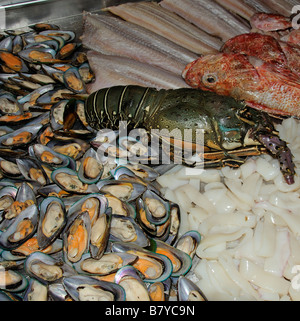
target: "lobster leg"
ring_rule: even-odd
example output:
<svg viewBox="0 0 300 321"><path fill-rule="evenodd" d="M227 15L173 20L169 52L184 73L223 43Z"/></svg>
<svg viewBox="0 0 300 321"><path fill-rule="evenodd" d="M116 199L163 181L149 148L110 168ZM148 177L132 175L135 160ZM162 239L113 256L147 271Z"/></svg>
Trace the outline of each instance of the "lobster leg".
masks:
<svg viewBox="0 0 300 321"><path fill-rule="evenodd" d="M261 146L252 146L254 147L236 149L227 151L214 151L206 152L197 156L204 161L197 162L196 166L204 166L204 168L220 168L226 166L237 168L242 165L245 161L246 157L253 156L257 156L265 153L266 149Z"/></svg>
<svg viewBox="0 0 300 321"><path fill-rule="evenodd" d="M292 159L293 157L291 152L286 143L280 139L277 132L275 131L274 126L269 115L265 113L256 113L254 109L250 109L246 108L240 112L240 116L245 122L249 123L252 127L251 133L249 137L260 142L266 149L272 155L279 160L281 172L282 172L284 177L287 184L293 184L294 180L295 170L294 171L295 166Z"/></svg>
<svg viewBox="0 0 300 321"><path fill-rule="evenodd" d="M265 133L258 133L255 135L257 140L272 154L279 160L281 170L285 179L288 184L293 184L294 180L295 170L294 171L295 166L292 159L293 157L291 152L286 143L286 142L282 141L278 136Z"/></svg>

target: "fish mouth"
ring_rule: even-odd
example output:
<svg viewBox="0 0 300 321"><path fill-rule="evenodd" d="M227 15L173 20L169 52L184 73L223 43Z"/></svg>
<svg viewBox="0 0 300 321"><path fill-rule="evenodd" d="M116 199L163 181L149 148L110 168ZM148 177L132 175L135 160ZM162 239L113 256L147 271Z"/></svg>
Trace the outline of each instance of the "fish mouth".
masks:
<svg viewBox="0 0 300 321"><path fill-rule="evenodd" d="M195 60L186 65L185 69L183 70L182 75L183 79L185 79L186 81L187 75L191 67L196 63L198 59Z"/></svg>

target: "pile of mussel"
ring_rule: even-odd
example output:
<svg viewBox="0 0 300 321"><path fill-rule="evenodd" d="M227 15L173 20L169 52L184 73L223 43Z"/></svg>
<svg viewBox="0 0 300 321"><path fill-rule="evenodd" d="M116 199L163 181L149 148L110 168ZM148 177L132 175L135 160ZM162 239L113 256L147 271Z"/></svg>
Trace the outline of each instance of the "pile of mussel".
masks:
<svg viewBox="0 0 300 321"><path fill-rule="evenodd" d="M118 157L101 158L97 152L99 147L107 146L112 147L110 137L105 133L96 134L89 130L84 117L84 102L77 99L66 99L66 95L85 95L85 85L93 79L83 48L76 41L74 32L59 30L58 26L40 24L25 32L7 31L0 41L1 82L0 101L0 214L0 301L11 300L41 301L54 300L100 300L104 301L145 300L167 301L171 296L183 301L206 299L201 290L185 275L190 271L195 252L200 240L199 232L191 231L179 237L180 211L178 205L164 199L155 180L159 174L154 168L140 164L121 163ZM118 143L117 155L125 151ZM72 126L67 125L70 117Z"/></svg>

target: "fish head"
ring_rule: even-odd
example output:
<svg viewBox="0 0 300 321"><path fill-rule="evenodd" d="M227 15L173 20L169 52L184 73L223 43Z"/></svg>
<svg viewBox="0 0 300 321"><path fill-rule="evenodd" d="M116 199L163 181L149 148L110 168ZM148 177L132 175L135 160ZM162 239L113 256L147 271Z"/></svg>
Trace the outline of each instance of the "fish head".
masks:
<svg viewBox="0 0 300 321"><path fill-rule="evenodd" d="M201 57L187 65L182 74L187 84L194 88L198 88L204 90L213 91L221 95L230 96L243 99L242 96L243 91L250 90L254 90L259 82L259 77L255 68L249 61L247 57L243 55L234 53L218 53L220 54L208 55Z"/></svg>

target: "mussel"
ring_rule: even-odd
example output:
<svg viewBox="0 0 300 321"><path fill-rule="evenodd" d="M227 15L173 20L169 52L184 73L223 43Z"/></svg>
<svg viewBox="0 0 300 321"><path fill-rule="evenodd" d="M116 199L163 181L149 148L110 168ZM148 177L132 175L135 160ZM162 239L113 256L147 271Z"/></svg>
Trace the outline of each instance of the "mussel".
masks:
<svg viewBox="0 0 300 321"><path fill-rule="evenodd" d="M207 301L206 297L197 285L185 276L180 276L178 280L178 292L177 290L178 296L178 300L181 301Z"/></svg>
<svg viewBox="0 0 300 321"><path fill-rule="evenodd" d="M28 282L26 278L21 274L16 271L9 269L0 269L0 289L3 290L10 292L20 292L24 290L28 286Z"/></svg>
<svg viewBox="0 0 300 321"><path fill-rule="evenodd" d="M44 249L52 243L56 239L63 229L67 222L65 207L64 203L62 202L60 198L54 197L48 197L43 200L40 205L40 212L39 223L37 233L37 238L40 249Z"/></svg>
<svg viewBox="0 0 300 321"><path fill-rule="evenodd" d="M87 276L76 275L78 276L66 277L63 280L63 284L66 290L71 297L76 301L125 301L125 293L123 287L115 283L97 280L94 278Z"/></svg>
<svg viewBox="0 0 300 321"><path fill-rule="evenodd" d="M119 269L117 273L116 272L115 281L116 283L122 286L122 287L125 291L126 295L126 301L150 301L150 297L145 284L140 274L139 273L133 266L128 265Z"/></svg>
<svg viewBox="0 0 300 321"><path fill-rule="evenodd" d="M71 267L66 264L62 264L61 260L57 260L50 256L41 252L34 252L28 256L25 262L24 266L26 271L28 275L36 279L44 284L48 284L56 282L66 276L70 276L76 273Z"/></svg>
<svg viewBox="0 0 300 321"><path fill-rule="evenodd" d="M28 288L27 289L24 295L24 301L48 301L48 286L40 282L35 279L30 279Z"/></svg>
<svg viewBox="0 0 300 321"><path fill-rule="evenodd" d="M110 229L110 234L112 239L115 240L138 245L142 247L147 247L150 243L148 238L138 224L130 217L126 217L119 215L114 214L112 217Z"/></svg>
<svg viewBox="0 0 300 321"><path fill-rule="evenodd" d="M163 282L171 276L173 271L173 267L171 262L165 255L161 255L148 250L140 246L132 244L120 242L114 242L111 247L113 252L121 253L124 252L130 254L138 256L138 260L132 264L143 276L146 282L152 283L159 282Z"/></svg>
<svg viewBox="0 0 300 321"><path fill-rule="evenodd" d="M22 211L12 223L0 236L0 245L2 248L10 250L16 248L23 243L32 236L35 232L37 227L38 219L38 211L37 206L34 204Z"/></svg>
<svg viewBox="0 0 300 321"><path fill-rule="evenodd" d="M146 189L147 188L143 185L138 183L135 183L124 181L106 180L102 180L97 183L98 189L99 187L100 192L104 193L108 193L122 200L123 201L127 201L129 202L135 199L141 195Z"/></svg>
<svg viewBox="0 0 300 321"><path fill-rule="evenodd" d="M74 263L79 261L84 253L86 253L89 251L89 247L91 231L91 224L88 212L83 212L81 213L74 213L73 217L68 220L63 237L64 243L64 256L66 262Z"/></svg>
<svg viewBox="0 0 300 321"><path fill-rule="evenodd" d="M108 252L103 254L100 259L94 259L87 253L79 263L73 264L76 271L82 274L94 275L101 276L110 274L115 272L123 266L131 264L137 260L137 256L132 254L126 253L112 253Z"/></svg>
<svg viewBox="0 0 300 321"><path fill-rule="evenodd" d="M172 277L178 277L181 275L185 275L190 269L192 265L192 260L190 256L184 252L171 246L168 244L159 240L153 240L152 246L155 248L155 252L166 256L171 260L173 266L173 270Z"/></svg>
<svg viewBox="0 0 300 321"><path fill-rule="evenodd" d="M97 186L93 184L89 185L80 181L78 177L77 172L69 168L58 168L52 172L51 177L53 181L54 182L65 191L73 193L86 194L98 192L98 190Z"/></svg>

